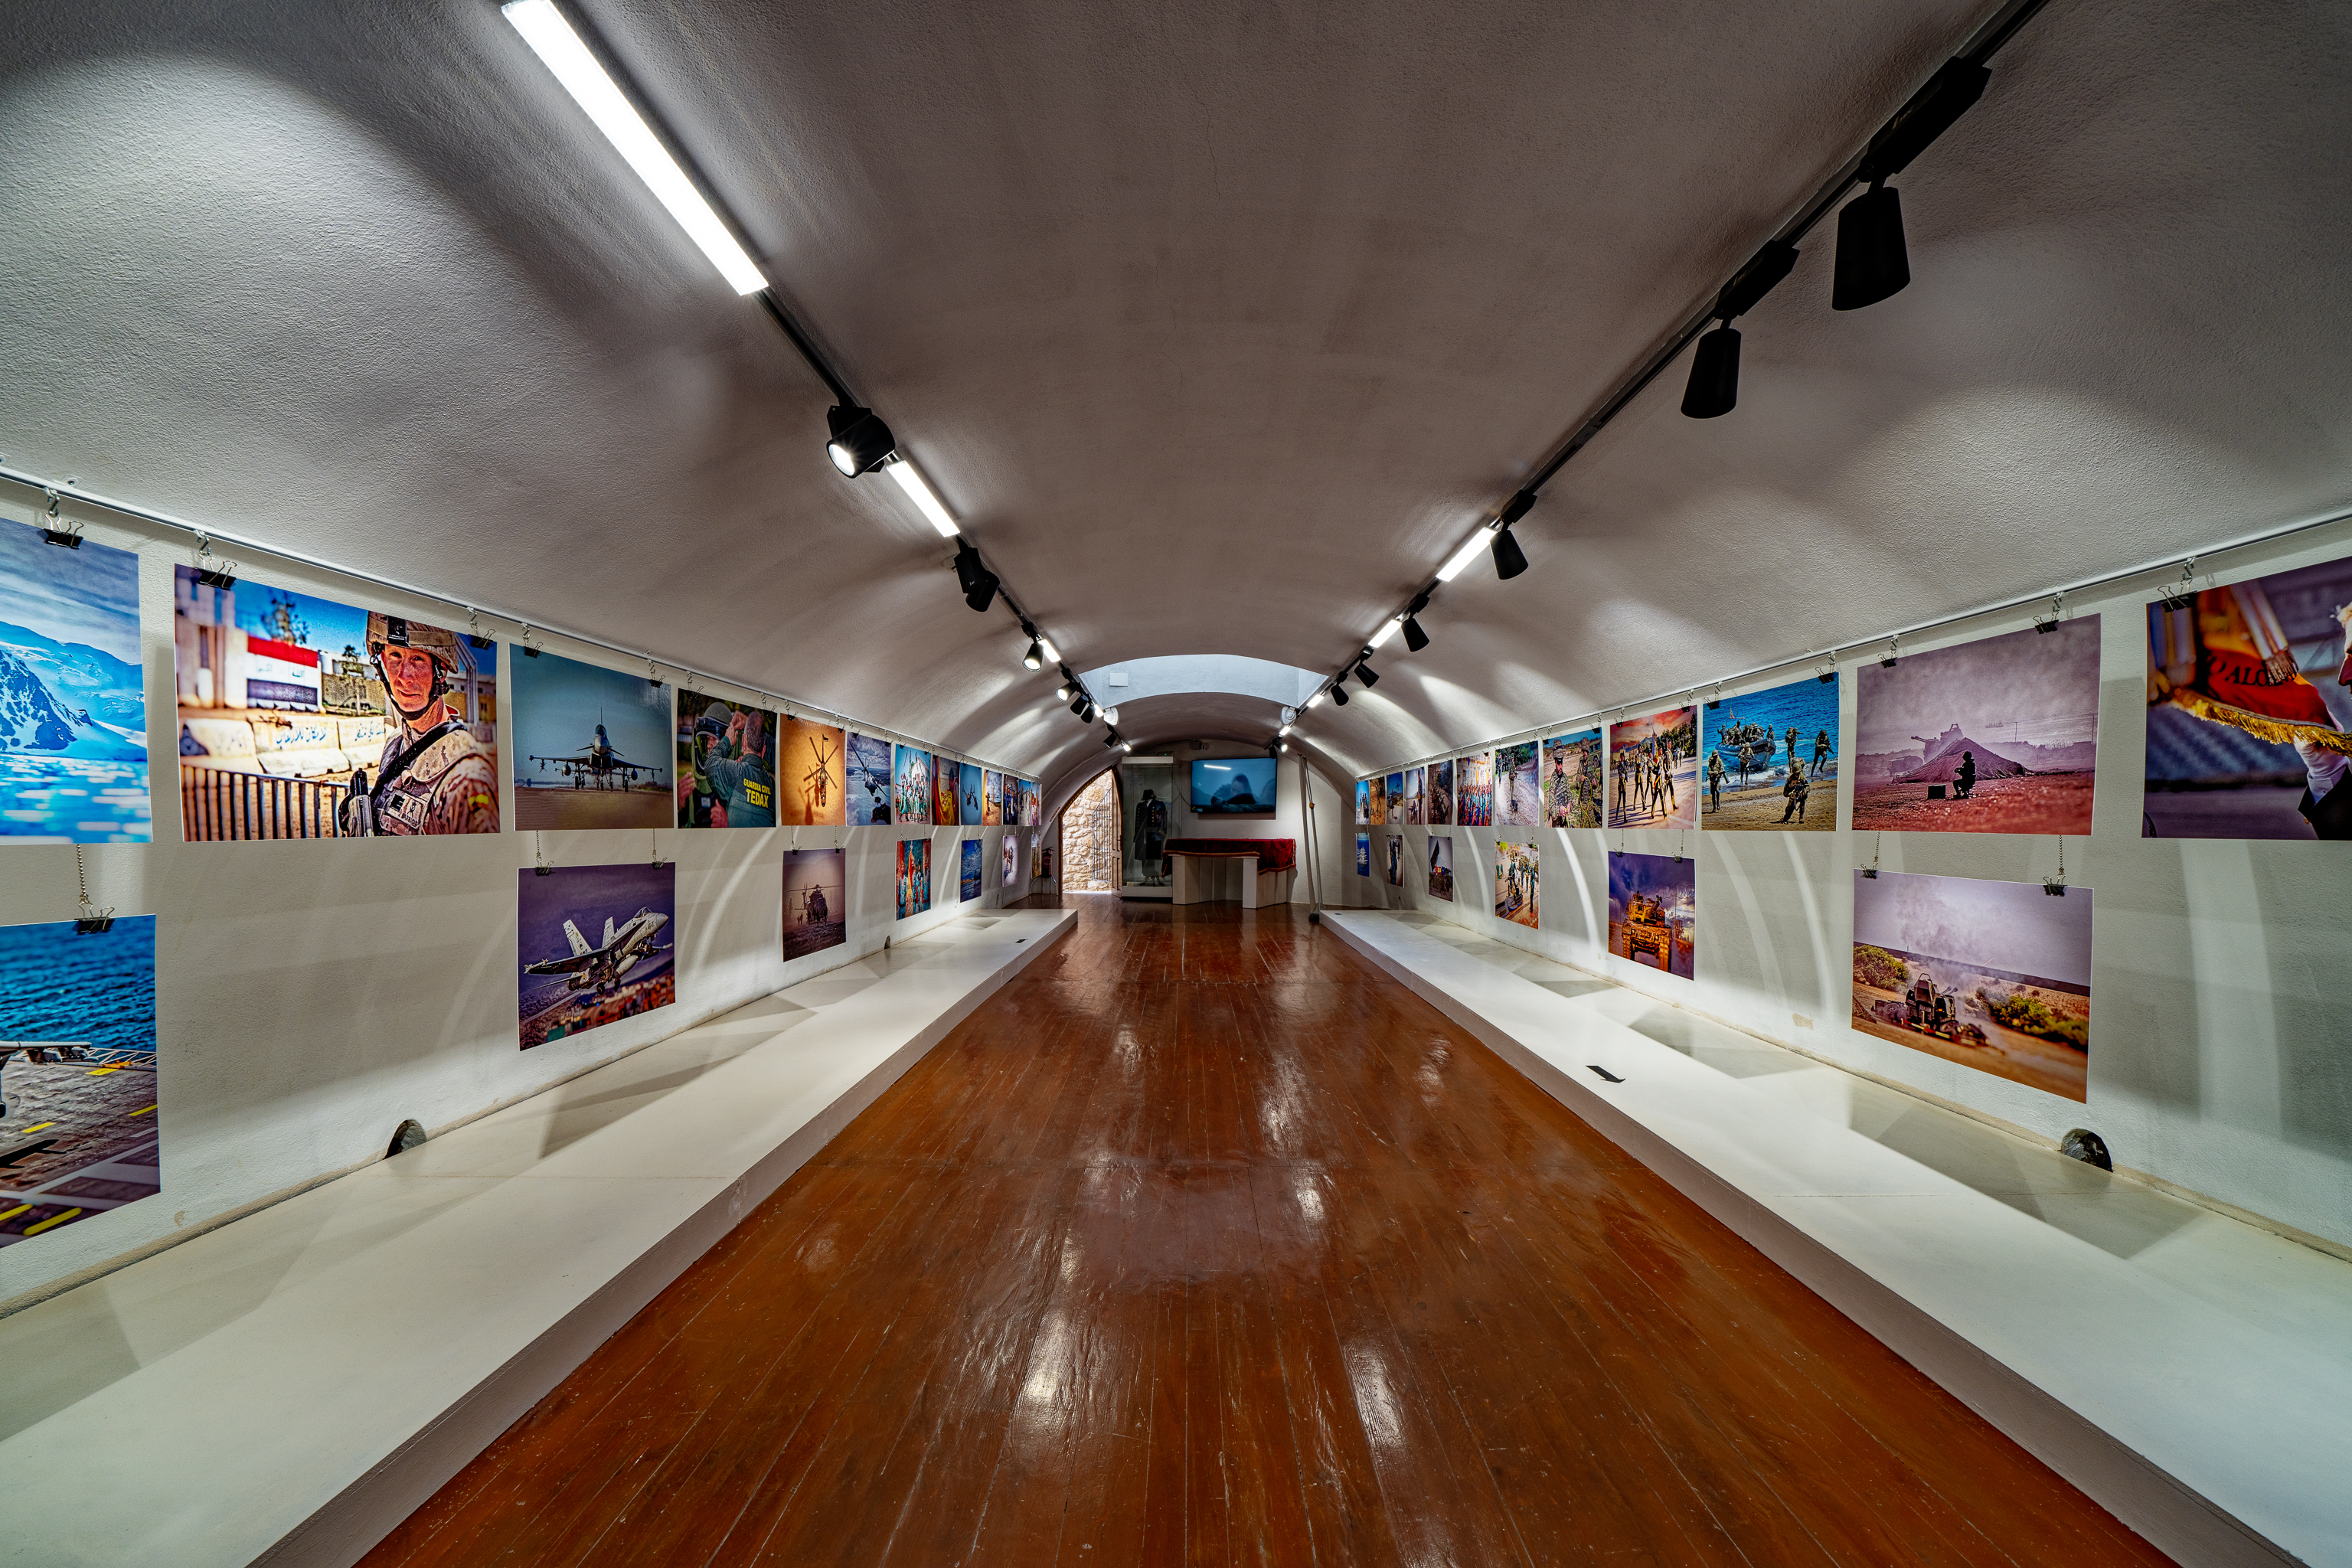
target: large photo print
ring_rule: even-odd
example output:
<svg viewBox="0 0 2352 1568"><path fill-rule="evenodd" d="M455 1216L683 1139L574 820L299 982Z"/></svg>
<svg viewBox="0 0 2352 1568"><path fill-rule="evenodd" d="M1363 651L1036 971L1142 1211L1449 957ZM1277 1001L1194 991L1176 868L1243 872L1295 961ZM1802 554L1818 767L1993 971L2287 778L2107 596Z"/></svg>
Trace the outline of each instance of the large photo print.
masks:
<svg viewBox="0 0 2352 1568"><path fill-rule="evenodd" d="M1695 860L1666 856L1612 851L1609 856L1609 951L1622 959L1687 979L1695 978L1696 879Z"/></svg>
<svg viewBox="0 0 2352 1568"><path fill-rule="evenodd" d="M2099 617L2092 616L1898 658L1893 669L1874 662L1859 669L1853 829L2088 835L2092 824L2098 689Z"/></svg>
<svg viewBox="0 0 2352 1568"><path fill-rule="evenodd" d="M2092 891L2077 886L2052 898L2043 885L1885 872L1874 878L1855 874L1852 1023L1856 1030L2076 1101L2086 1100L2093 917Z"/></svg>
<svg viewBox="0 0 2352 1568"><path fill-rule="evenodd" d="M676 866L642 864L557 868L544 873L529 867L518 871L519 1030L521 1049L529 1049L673 1004L676 999L674 957L676 906Z"/></svg>
<svg viewBox="0 0 2352 1568"><path fill-rule="evenodd" d="M0 520L0 834L84 843L148 842L152 837L135 553L87 541L74 550L47 543L40 528Z"/></svg>
<svg viewBox="0 0 2352 1568"><path fill-rule="evenodd" d="M26 1243L161 1191L153 916L125 916L103 931L81 932L74 921L0 926L0 1247Z"/></svg>
<svg viewBox="0 0 2352 1568"><path fill-rule="evenodd" d="M2352 556L2148 605L2147 712L2143 833L2155 837L2352 839Z"/></svg>
<svg viewBox="0 0 2352 1568"><path fill-rule="evenodd" d="M1701 819L1709 830L1759 829L1830 831L1836 827L1839 715L1837 683L1811 679L1712 703L1703 715L1705 755Z"/></svg>
<svg viewBox="0 0 2352 1568"><path fill-rule="evenodd" d="M247 579L226 587L206 584L191 566L174 570L174 653L183 835L186 841L493 833L500 831L497 742L497 653L490 639Z"/></svg>
<svg viewBox="0 0 2352 1568"><path fill-rule="evenodd" d="M1687 705L1612 723L1609 734L1611 775L1608 826L1685 829L1697 826L1697 710Z"/></svg>
<svg viewBox="0 0 2352 1568"><path fill-rule="evenodd" d="M777 824L776 783L773 752L777 717L770 710L681 691L677 705L677 826L682 828L734 827L772 827Z"/></svg>
<svg viewBox="0 0 2352 1568"><path fill-rule="evenodd" d="M519 649L510 660L514 739L519 755L515 780L518 826L521 830L649 828L676 825L677 803L672 796L672 704L668 687L656 680L550 654L532 657Z"/></svg>

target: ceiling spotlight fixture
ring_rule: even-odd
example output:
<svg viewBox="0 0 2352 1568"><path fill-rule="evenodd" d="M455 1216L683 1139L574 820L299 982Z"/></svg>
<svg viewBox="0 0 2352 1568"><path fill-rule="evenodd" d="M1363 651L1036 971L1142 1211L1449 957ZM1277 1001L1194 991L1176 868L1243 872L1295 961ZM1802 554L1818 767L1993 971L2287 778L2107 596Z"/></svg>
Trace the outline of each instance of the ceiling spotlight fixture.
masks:
<svg viewBox="0 0 2352 1568"><path fill-rule="evenodd" d="M1507 581L1525 573L1528 563L1508 526L1504 526L1495 532L1492 542L1492 552L1498 579Z"/></svg>
<svg viewBox="0 0 2352 1568"><path fill-rule="evenodd" d="M1425 648L1429 644L1430 639L1414 616L1407 615L1401 623L1404 637L1404 641L1408 651L1416 653Z"/></svg>
<svg viewBox="0 0 2352 1568"><path fill-rule="evenodd" d="M961 542L954 557L954 566L968 605L976 612L983 612L989 608L998 591L1001 580L986 567L975 547L965 541Z"/></svg>
<svg viewBox="0 0 2352 1568"><path fill-rule="evenodd" d="M1101 710L1104 718L1107 722L1114 724L1118 721L1118 710L1116 705L1105 706Z"/></svg>
<svg viewBox="0 0 2352 1568"><path fill-rule="evenodd" d="M1778 239L1767 242L1721 289L1711 314L1722 324L1699 337L1681 411L1692 418L1714 418L1731 412L1737 404L1741 334L1729 323L1754 308L1792 268L1798 254L1795 245Z"/></svg>
<svg viewBox="0 0 2352 1568"><path fill-rule="evenodd" d="M1336 705L1346 706L1350 700L1342 683L1336 681L1328 689Z"/></svg>
<svg viewBox="0 0 2352 1568"><path fill-rule="evenodd" d="M768 282L731 232L551 0L509 0L501 13L739 295L759 293Z"/></svg>
<svg viewBox="0 0 2352 1568"><path fill-rule="evenodd" d="M1900 172L1979 99L1990 76L1989 68L1967 58L1949 59L1873 139L1856 174L1869 188L1840 211L1832 307L1848 311L1879 302L1906 288L1910 279L1898 195L1884 183Z"/></svg>
<svg viewBox="0 0 2352 1568"><path fill-rule="evenodd" d="M1286 740L1277 742L1277 750L1282 752L1287 752L1289 749Z"/></svg>
<svg viewBox="0 0 2352 1568"><path fill-rule="evenodd" d="M856 478L870 472L883 464L895 449L896 440L888 427L872 410L852 404L835 405L827 413L829 438L826 447L827 458L844 477Z"/></svg>
<svg viewBox="0 0 2352 1568"><path fill-rule="evenodd" d="M1134 743L1130 741L1122 739L1119 745L1124 752L1132 752L1134 749Z"/></svg>
<svg viewBox="0 0 2352 1568"><path fill-rule="evenodd" d="M1281 722L1285 728L1296 723L1298 714L1298 710L1289 706L1286 706L1281 709Z"/></svg>
<svg viewBox="0 0 2352 1568"><path fill-rule="evenodd" d="M1354 673L1359 681L1368 689L1377 684L1380 678L1368 663L1360 659L1354 669Z"/></svg>
<svg viewBox="0 0 2352 1568"><path fill-rule="evenodd" d="M1082 691L1072 698L1069 703L1069 710L1075 715L1084 715L1089 705L1088 700Z"/></svg>
<svg viewBox="0 0 2352 1568"><path fill-rule="evenodd" d="M1021 622L1021 630L1031 639L1021 661L1027 669L1034 670L1042 668L1045 660L1045 657L1034 625L1024 620Z"/></svg>
<svg viewBox="0 0 2352 1568"><path fill-rule="evenodd" d="M1057 686L1055 695L1056 701L1067 701L1071 695L1071 687L1066 682Z"/></svg>
<svg viewBox="0 0 2352 1568"><path fill-rule="evenodd" d="M1117 747L1120 743L1120 738L1115 730L1107 730L1103 743L1106 748Z"/></svg>
<svg viewBox="0 0 2352 1568"><path fill-rule="evenodd" d="M1079 714L1082 723L1092 724L1097 717L1097 710L1091 700L1081 698L1083 706Z"/></svg>

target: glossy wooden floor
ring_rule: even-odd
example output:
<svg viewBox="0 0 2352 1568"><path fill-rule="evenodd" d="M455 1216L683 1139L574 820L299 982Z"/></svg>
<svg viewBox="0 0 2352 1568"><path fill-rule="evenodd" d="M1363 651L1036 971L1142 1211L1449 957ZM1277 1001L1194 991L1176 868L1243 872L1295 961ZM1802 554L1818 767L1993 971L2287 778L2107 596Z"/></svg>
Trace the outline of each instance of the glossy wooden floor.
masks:
<svg viewBox="0 0 2352 1568"><path fill-rule="evenodd" d="M1148 906L1083 897L1081 927L990 1003L367 1559L374 1564L2118 1563L2164 1561L2155 1551L1407 993L1291 910Z"/></svg>

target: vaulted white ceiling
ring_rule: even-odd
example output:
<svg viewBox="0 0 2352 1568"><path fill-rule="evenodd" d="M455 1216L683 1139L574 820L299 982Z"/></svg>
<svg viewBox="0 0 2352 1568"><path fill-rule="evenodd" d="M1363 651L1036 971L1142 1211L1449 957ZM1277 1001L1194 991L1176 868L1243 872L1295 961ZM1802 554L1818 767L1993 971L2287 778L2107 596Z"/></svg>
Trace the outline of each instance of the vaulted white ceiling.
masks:
<svg viewBox="0 0 2352 1568"><path fill-rule="evenodd" d="M792 5L588 0L581 6L741 222L779 289L919 462L1074 669L1197 654L1335 669L1591 405L1850 153L1987 13L1961 3L1549 5ZM1099 758L1100 740L1053 702L1008 615L964 609L937 537L883 481L843 482L821 456L826 395L753 303L733 296L484 0L334 7L234 0L201 8L114 1L17 6L0 80L0 447L12 462L844 709L1048 778ZM1678 416L1679 366L1561 474L1518 531L1533 569L1505 584L1482 563L1438 595L1423 654L1390 645L1378 690L1307 715L1301 737L1347 769L1422 753L2343 504L2352 494L2345 130L2352 116L2352 22L2339 5L2053 3L1999 58L1986 98L1900 180L1916 282L1874 310L1830 312L1828 229L1748 319L1740 408L1705 424ZM1269 733L1276 703L1226 692L1155 695L1121 725L1138 740Z"/></svg>

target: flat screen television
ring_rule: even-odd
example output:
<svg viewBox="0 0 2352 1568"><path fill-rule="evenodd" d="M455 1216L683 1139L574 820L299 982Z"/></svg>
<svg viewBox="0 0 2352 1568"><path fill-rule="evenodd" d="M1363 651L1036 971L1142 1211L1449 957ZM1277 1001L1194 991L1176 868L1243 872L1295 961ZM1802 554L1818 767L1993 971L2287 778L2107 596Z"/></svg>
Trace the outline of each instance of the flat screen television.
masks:
<svg viewBox="0 0 2352 1568"><path fill-rule="evenodd" d="M1191 765L1191 798L1192 814L1202 818L1272 818L1276 816L1277 762L1274 758L1257 757L1192 761Z"/></svg>

